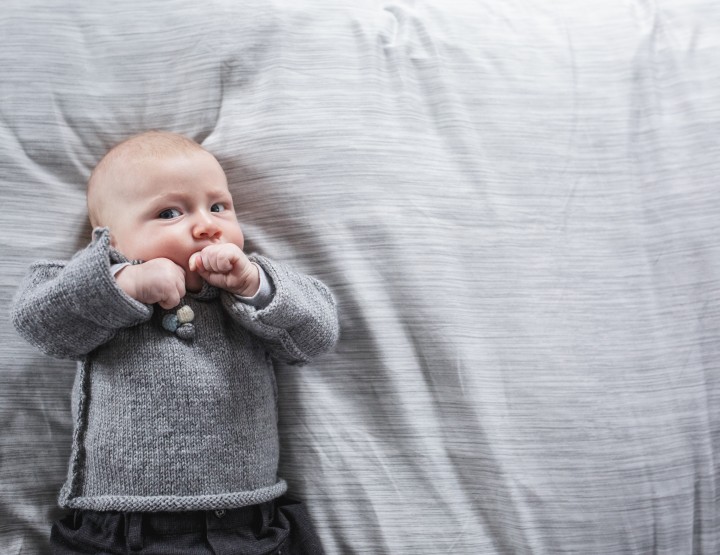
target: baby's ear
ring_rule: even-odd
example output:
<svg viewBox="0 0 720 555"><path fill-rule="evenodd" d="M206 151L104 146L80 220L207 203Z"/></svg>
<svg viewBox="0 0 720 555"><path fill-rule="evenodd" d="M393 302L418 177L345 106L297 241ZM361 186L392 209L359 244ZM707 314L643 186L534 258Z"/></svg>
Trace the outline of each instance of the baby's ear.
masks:
<svg viewBox="0 0 720 555"><path fill-rule="evenodd" d="M105 235L107 235L109 239L109 245L113 247L115 246L115 241L113 236L108 227L93 227L91 234L91 240L94 242L98 240Z"/></svg>

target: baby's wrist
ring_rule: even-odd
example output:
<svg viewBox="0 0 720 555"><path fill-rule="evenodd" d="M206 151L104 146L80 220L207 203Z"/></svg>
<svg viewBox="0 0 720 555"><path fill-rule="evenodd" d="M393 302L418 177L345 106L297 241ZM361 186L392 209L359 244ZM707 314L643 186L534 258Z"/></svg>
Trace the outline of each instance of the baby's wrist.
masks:
<svg viewBox="0 0 720 555"><path fill-rule="evenodd" d="M229 292L240 297L252 297L256 295L260 288L261 281L260 276L261 268L253 262L252 261L243 272L240 278L240 286Z"/></svg>
<svg viewBox="0 0 720 555"><path fill-rule="evenodd" d="M258 309L263 309L271 303L274 297L274 289L269 277L264 270L260 266L256 264L259 275L259 284L258 288L252 296L236 295L234 296L242 303L250 305Z"/></svg>
<svg viewBox="0 0 720 555"><path fill-rule="evenodd" d="M135 280L132 276L132 271L127 271L128 267L132 268L132 265L128 263L116 264L111 266L111 274L114 278L118 286L122 291L133 299L137 300L137 289L135 286Z"/></svg>

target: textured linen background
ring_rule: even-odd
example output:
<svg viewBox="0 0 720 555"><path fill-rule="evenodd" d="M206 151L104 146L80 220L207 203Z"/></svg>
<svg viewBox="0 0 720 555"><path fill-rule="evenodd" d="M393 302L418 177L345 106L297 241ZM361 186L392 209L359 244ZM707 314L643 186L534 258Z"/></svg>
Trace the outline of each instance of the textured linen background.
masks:
<svg viewBox="0 0 720 555"><path fill-rule="evenodd" d="M337 351L304 368L280 368L282 472L294 494L304 497L330 554L493 554L624 553L715 554L720 552L720 7L716 0L399 1L96 1L4 0L0 8L0 175L2 179L0 306L0 553L43 554L70 448L69 399L75 364L44 357L16 336L6 312L16 284L32 259L69 256L88 241L83 188L91 168L109 145L148 127L188 133L217 155L227 171L250 248L293 264L329 283L340 303L342 338Z"/></svg>

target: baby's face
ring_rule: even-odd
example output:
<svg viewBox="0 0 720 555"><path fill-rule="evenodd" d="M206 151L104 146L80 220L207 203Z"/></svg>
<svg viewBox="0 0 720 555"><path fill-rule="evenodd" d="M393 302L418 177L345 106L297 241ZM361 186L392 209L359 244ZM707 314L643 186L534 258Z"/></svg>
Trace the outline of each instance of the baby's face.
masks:
<svg viewBox="0 0 720 555"><path fill-rule="evenodd" d="M159 159L140 161L123 170L117 184L103 194L104 212L107 216L105 224L109 227L113 246L129 259L148 260L166 257L185 269L187 289L198 290L202 284L200 277L187 269L190 256L213 243L233 243L243 248L244 238L237 220L224 171L212 155L201 150L165 156Z"/></svg>

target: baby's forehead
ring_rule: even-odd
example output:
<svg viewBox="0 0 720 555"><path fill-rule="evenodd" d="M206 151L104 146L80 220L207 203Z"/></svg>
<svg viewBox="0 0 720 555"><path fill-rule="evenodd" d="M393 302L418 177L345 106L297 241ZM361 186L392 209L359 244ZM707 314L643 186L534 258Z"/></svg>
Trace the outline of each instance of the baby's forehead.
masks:
<svg viewBox="0 0 720 555"><path fill-rule="evenodd" d="M169 140L161 135L141 135L129 139L113 147L100 161L92 173L88 189L94 182L103 183L112 182L115 187L119 186L120 177L129 173L151 167L155 164L160 164L176 157L185 157L201 154L215 159L211 154L195 142L180 136L179 140L173 137Z"/></svg>
<svg viewBox="0 0 720 555"><path fill-rule="evenodd" d="M210 154L198 144L191 140L181 136L162 134L143 134L126 140L116 146L108 152L101 162L106 162L110 164L127 164L135 162L140 163L150 163L154 161L159 161L178 156L186 156L199 153Z"/></svg>
<svg viewBox="0 0 720 555"><path fill-rule="evenodd" d="M87 197L91 220L99 220L107 215L107 211L112 209L113 202L128 194L136 199L139 192L133 185L133 181L138 177L138 173L151 168L154 163L161 164L175 157L183 157L201 154L209 157L214 160L214 156L193 140L178 134L160 131L150 131L126 139L109 150L98 163L91 174L87 188Z"/></svg>

